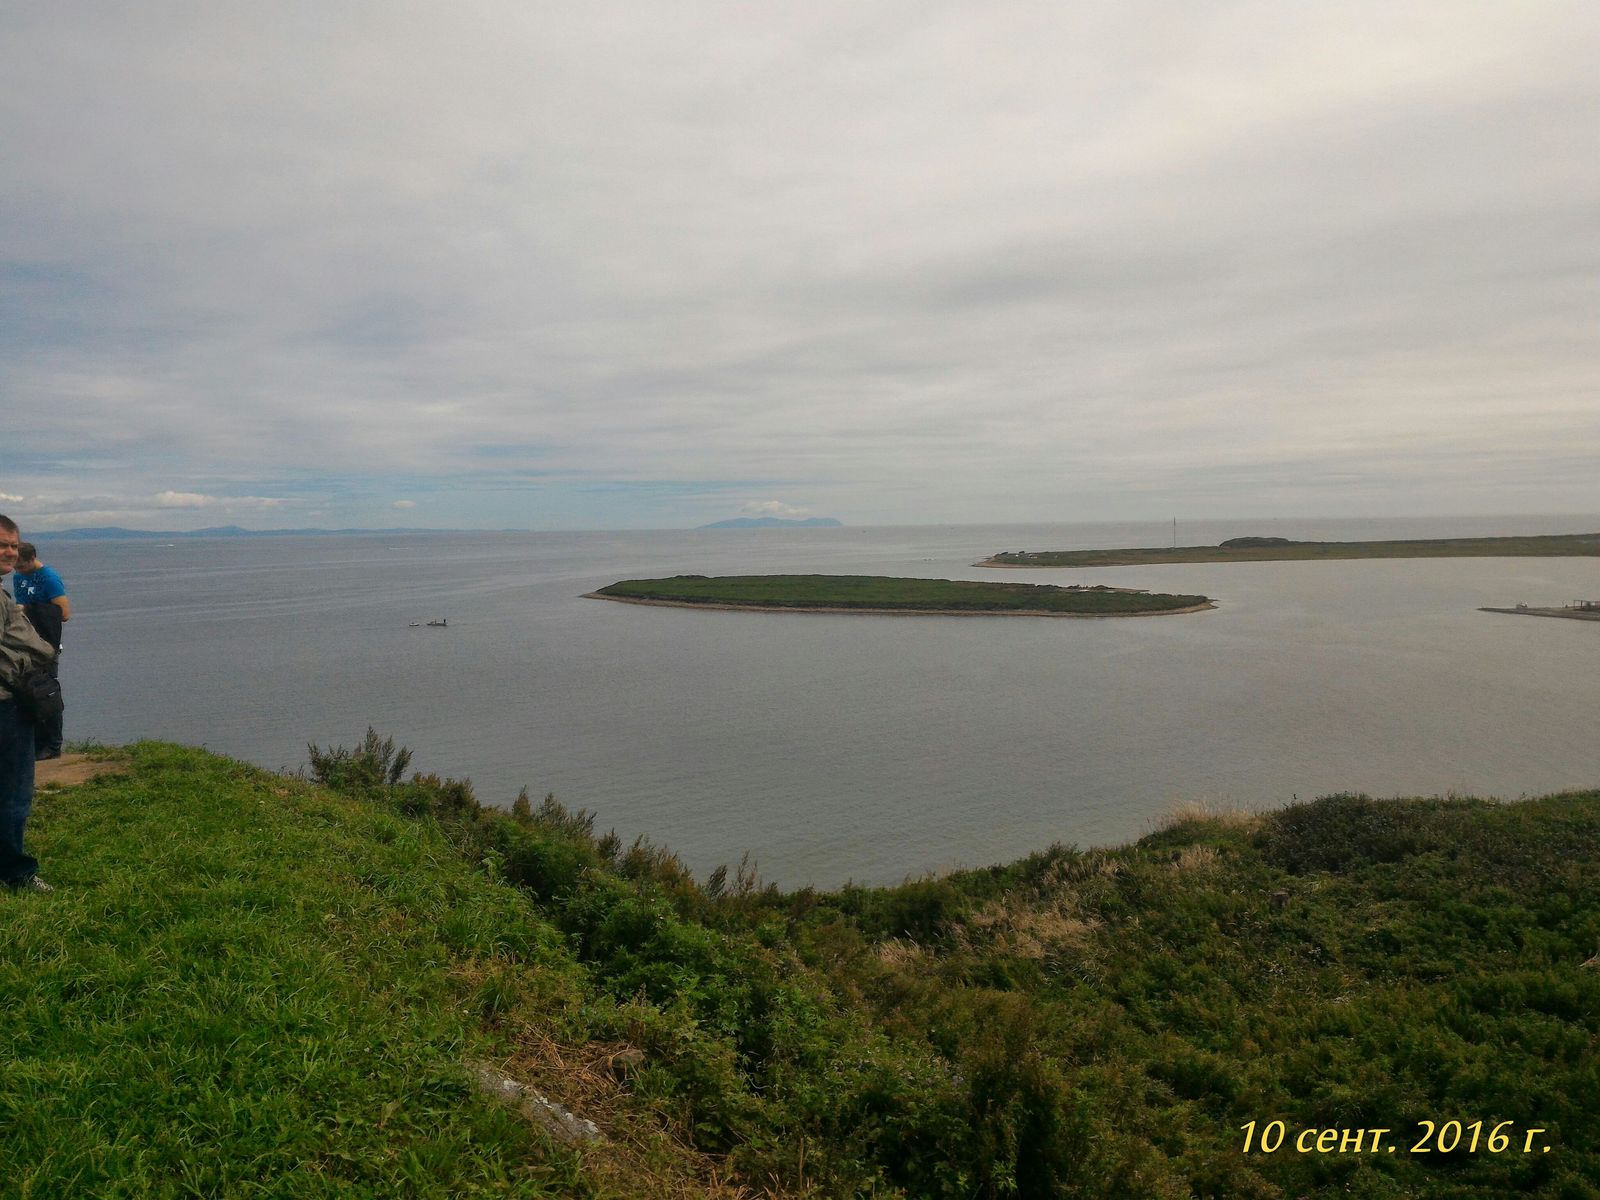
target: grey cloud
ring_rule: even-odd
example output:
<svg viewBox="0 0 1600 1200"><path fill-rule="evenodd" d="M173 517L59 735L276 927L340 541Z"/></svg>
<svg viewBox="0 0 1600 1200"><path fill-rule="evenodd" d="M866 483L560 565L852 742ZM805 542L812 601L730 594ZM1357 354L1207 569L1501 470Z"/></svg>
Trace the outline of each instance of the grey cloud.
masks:
<svg viewBox="0 0 1600 1200"><path fill-rule="evenodd" d="M311 493L337 497L339 476L435 478L488 495L509 465L546 481L753 481L751 491L874 519L1021 519L1066 500L1114 517L1152 486L1240 511L1260 502L1334 512L1357 477L1379 502L1473 502L1487 477L1550 509L1581 503L1582 483L1537 462L1600 452L1593 401L1600 378L1600 135L1595 122L1600 12L1562 3L1467 8L1446 4L818 5L789 10L718 4L539 7L354 3L131 10L65 3L0 17L7 175L0 182L0 388L7 410L6 491L88 490L87 470L129 498L299 472ZM637 523L660 523L659 494Z"/></svg>

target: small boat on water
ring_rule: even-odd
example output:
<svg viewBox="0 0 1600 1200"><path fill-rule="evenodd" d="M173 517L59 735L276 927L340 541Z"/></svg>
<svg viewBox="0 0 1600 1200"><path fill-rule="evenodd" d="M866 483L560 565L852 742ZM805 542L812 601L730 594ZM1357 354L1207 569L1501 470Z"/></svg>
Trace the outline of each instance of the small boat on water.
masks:
<svg viewBox="0 0 1600 1200"><path fill-rule="evenodd" d="M427 624L430 627L447 627L448 622L446 618L442 618L428 621Z"/></svg>

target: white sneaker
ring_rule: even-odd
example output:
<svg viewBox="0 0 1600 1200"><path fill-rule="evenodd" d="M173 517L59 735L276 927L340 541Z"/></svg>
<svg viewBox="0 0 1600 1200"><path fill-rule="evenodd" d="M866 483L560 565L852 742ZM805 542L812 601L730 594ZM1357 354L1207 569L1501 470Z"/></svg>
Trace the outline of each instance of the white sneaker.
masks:
<svg viewBox="0 0 1600 1200"><path fill-rule="evenodd" d="M41 893L53 893L56 889L37 876L33 876L27 883L23 885L21 890L30 891Z"/></svg>

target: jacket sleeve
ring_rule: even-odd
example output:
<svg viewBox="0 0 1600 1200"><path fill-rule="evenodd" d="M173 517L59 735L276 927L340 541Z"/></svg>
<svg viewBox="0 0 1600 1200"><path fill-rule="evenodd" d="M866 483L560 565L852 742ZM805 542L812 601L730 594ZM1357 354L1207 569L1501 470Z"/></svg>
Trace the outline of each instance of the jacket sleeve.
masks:
<svg viewBox="0 0 1600 1200"><path fill-rule="evenodd" d="M29 668L47 666L54 658L55 650L38 635L23 611L11 598L0 592L0 698L12 698L16 693L16 683Z"/></svg>

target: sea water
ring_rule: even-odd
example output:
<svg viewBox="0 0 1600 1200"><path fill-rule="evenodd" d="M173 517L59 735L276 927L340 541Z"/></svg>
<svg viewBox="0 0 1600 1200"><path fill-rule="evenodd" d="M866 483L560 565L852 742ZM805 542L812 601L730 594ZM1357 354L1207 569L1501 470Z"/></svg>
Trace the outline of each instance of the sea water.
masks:
<svg viewBox="0 0 1600 1200"><path fill-rule="evenodd" d="M508 806L521 787L597 813L596 828L666 844L701 874L748 853L764 878L787 886L893 882L920 873L1008 860L1058 842L1084 846L1133 840L1175 806L1197 802L1254 809L1346 790L1381 796L1459 793L1509 798L1600 784L1600 624L1480 613L1479 605L1556 604L1600 595L1600 562L1593 558L1299 562L999 571L972 565L994 551L1170 544L1167 523L590 533L381 535L74 542L37 535L45 559L65 575L75 605L64 656L68 738L118 743L149 737L202 745L276 770L301 767L308 742L354 744L369 725L413 749L416 769L472 779L480 800ZM811 572L1116 585L1214 596L1218 609L1193 615L1100 620L768 614L641 607L581 598L618 579L666 575ZM1180 524L1183 545L1248 534L1343 539L1596 531L1600 517L1384 521L1242 521Z"/></svg>

